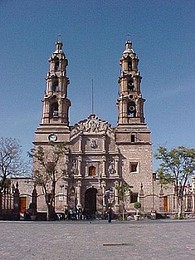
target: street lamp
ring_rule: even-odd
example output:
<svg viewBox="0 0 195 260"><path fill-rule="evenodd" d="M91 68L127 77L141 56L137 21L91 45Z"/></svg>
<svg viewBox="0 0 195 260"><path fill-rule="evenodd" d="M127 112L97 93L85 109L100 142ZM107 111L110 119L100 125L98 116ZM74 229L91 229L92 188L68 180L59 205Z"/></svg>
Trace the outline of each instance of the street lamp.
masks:
<svg viewBox="0 0 195 260"><path fill-rule="evenodd" d="M105 195L107 208L108 212L108 222L111 223L112 217L112 204L114 201L114 193L112 188L109 188L109 189L105 191Z"/></svg>

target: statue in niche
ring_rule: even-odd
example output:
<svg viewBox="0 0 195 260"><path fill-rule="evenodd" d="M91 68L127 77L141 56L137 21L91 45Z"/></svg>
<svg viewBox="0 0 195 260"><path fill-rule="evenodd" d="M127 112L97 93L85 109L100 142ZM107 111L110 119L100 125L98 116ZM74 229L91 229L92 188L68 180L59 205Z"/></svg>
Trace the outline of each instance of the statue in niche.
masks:
<svg viewBox="0 0 195 260"><path fill-rule="evenodd" d="M115 172L114 161L115 160L110 160L108 169L108 173L112 175L113 174L115 174L116 170Z"/></svg>
<svg viewBox="0 0 195 260"><path fill-rule="evenodd" d="M91 147L91 148L95 149L97 146L97 141L94 139L92 139L90 143Z"/></svg>
<svg viewBox="0 0 195 260"><path fill-rule="evenodd" d="M73 174L77 174L77 159L73 159L72 162L71 173Z"/></svg>

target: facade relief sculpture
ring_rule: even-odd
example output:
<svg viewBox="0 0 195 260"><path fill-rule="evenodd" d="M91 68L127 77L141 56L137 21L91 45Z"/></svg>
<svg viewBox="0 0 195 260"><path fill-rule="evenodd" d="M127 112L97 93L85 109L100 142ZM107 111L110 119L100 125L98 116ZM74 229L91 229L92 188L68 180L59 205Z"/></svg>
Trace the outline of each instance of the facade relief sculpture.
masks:
<svg viewBox="0 0 195 260"><path fill-rule="evenodd" d="M76 124L74 126L71 130L71 131L70 135L72 140L74 137L79 135L80 133L85 134L91 134L95 133L100 134L106 134L114 136L113 129L112 129L110 124L106 121L104 121L98 118L96 115L93 114L89 116L88 119L83 120Z"/></svg>

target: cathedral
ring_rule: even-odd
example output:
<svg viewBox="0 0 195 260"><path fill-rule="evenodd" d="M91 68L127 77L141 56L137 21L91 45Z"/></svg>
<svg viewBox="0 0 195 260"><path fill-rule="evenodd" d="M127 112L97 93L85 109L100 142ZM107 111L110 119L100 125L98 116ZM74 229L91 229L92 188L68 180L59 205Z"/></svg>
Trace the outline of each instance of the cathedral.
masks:
<svg viewBox="0 0 195 260"><path fill-rule="evenodd" d="M12 185L19 200L19 213L25 213L33 204L37 212L46 214L48 207L48 199L50 195L54 194L52 202L56 212L62 213L72 210L79 209L87 216L102 217L110 208L116 216L126 213L126 216L135 212L134 205L137 201L141 203L140 212L147 213L153 210L164 213L177 211L177 206L174 185L169 185L165 190L153 172L152 163L152 146L149 129L144 116L144 104L145 100L142 96L141 87L141 77L138 67L139 58L133 49L131 41L127 40L120 59L120 74L118 79L119 89L116 102L118 109L116 116L117 125L113 126L108 122L100 118L95 114L91 114L73 125L69 124L69 109L72 103L68 98L68 91L69 79L67 75L68 60L63 50L63 43L59 39L55 45L55 49L49 60L49 70L46 77L46 87L42 101L43 105L41 122L35 132L35 138L33 142L34 150L40 149L48 153L47 165L52 168L55 162L51 160L53 153L52 148L65 144L65 149L60 159L60 164L56 165L55 187L53 193L49 193L53 184L47 180L44 187L41 183L35 181L35 173L48 175L47 168L44 174L43 168L33 160L33 178L12 178ZM194 177L193 184L185 189L185 212L195 212L195 197L194 193L195 181ZM45 194L44 189L49 191Z"/></svg>
<svg viewBox="0 0 195 260"><path fill-rule="evenodd" d="M68 208L78 207L91 214L100 214L105 211L108 201L111 203L113 211L117 214L120 210L120 203L119 188L121 184L128 188L123 195L123 203L125 203L126 210L131 210L135 201L139 200L139 195L140 191L144 186L144 191L147 195L152 193L152 148L150 136L150 131L145 121L144 114L144 104L145 100L142 96L141 89L141 78L138 66L139 61L138 57L133 49L131 41L126 41L124 50L120 59L120 75L118 79L119 89L119 93L116 102L118 109L118 118L117 125L113 127L106 121L100 118L95 114L90 114L87 118L80 121L71 126L69 123L69 109L72 103L68 98L68 91L69 79L67 75L68 60L64 52L62 42L58 40L55 46L55 50L52 54L49 60L49 70L46 77L46 88L43 101L42 121L35 133L34 147L42 146L45 149L50 149L50 142L56 143L60 143L64 142L68 144L68 149L65 155L64 162L66 165L67 173L62 179L57 182L56 193L55 207L57 211L62 211ZM45 209L43 197L38 197L38 210Z"/></svg>

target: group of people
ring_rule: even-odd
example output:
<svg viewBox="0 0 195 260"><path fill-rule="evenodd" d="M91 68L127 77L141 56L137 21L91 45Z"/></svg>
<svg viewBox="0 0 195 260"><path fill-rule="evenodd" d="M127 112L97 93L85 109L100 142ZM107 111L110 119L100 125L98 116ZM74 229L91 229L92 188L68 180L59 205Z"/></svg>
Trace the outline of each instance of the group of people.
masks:
<svg viewBox="0 0 195 260"><path fill-rule="evenodd" d="M74 208L72 209L66 209L65 212L65 219L70 220L91 220L96 219L96 214L91 212L85 211L87 210L82 210L82 208ZM112 220L112 210L110 206L107 211L104 215L103 219L107 219L110 224Z"/></svg>
<svg viewBox="0 0 195 260"><path fill-rule="evenodd" d="M65 219L72 220L80 220L84 219L83 216L83 212L81 208L77 208L73 209L66 209L65 212Z"/></svg>

